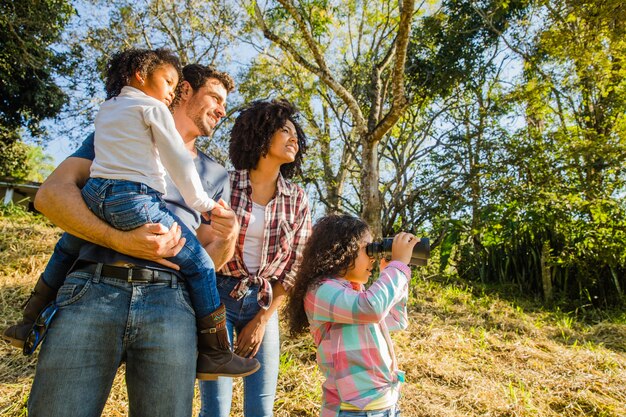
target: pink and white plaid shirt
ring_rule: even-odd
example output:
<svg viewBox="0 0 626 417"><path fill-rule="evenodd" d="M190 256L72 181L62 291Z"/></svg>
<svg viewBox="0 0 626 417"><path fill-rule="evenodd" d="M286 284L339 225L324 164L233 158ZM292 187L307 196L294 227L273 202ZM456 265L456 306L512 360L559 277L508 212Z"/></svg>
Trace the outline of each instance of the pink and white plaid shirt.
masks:
<svg viewBox="0 0 626 417"><path fill-rule="evenodd" d="M398 370L392 342L389 335L390 331L407 328L408 322L406 308L410 270L407 265L394 260L382 272L379 278L366 290L354 288L352 282L339 278L328 278L317 287L307 293L304 304L312 335L317 346L317 363L326 380L323 384L323 400L321 417L334 417L338 415L342 403L348 403L360 409L364 408L372 401L382 397L391 389L399 388L402 373Z"/></svg>
<svg viewBox="0 0 626 417"><path fill-rule="evenodd" d="M252 285L259 285L258 302L262 308L268 309L273 299L272 282L279 281L287 291L293 286L298 266L300 262L304 245L311 232L311 219L307 195L302 188L287 181L279 173L276 196L268 203L265 212L265 230L260 269L256 274L250 274L243 261L243 246L252 211L251 188L248 170L237 170L230 172L231 188L231 206L240 222L240 231L234 256L218 273L240 279L230 295L237 299L243 297Z"/></svg>

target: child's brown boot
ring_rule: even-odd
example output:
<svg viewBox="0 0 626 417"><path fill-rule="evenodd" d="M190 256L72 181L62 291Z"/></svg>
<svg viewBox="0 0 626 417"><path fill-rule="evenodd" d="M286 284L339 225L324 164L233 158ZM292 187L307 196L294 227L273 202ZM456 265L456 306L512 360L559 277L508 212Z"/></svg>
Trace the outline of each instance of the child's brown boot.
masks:
<svg viewBox="0 0 626 417"><path fill-rule="evenodd" d="M16 347L21 349L31 328L38 316L44 308L56 298L57 291L49 287L40 276L29 298L23 305L23 316L21 321L5 329L2 335L2 337Z"/></svg>
<svg viewBox="0 0 626 417"><path fill-rule="evenodd" d="M254 358L243 358L233 353L230 348L226 326L226 309L222 303L219 308L209 315L197 320L198 332L198 354L196 375L199 380L215 380L218 376L239 377L243 377L251 374L257 371L260 367L260 363Z"/></svg>

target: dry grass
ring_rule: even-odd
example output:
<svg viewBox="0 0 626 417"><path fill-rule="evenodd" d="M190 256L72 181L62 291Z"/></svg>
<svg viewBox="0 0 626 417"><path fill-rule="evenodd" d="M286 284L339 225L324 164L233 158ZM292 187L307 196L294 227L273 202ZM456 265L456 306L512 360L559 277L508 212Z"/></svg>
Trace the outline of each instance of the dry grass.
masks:
<svg viewBox="0 0 626 417"><path fill-rule="evenodd" d="M394 335L400 366L408 373L401 404L405 416L417 417L426 416L448 417L475 416L581 416L626 417L626 326L624 317L591 325L578 322L568 315L558 312L547 312L531 302L523 307L494 295L475 295L469 290L456 286L420 281L413 286L410 330ZM0 324L2 328L19 317L19 305L26 299L60 232L39 219L26 216L0 217ZM321 379L314 362L315 352L309 337L291 340L284 337L280 379L275 411L276 416L316 416L319 402ZM26 415L25 406L37 358L27 358L5 344L0 344L0 415L13 417ZM121 368L103 416L126 416L127 398ZM236 387L235 404L241 404L241 384ZM194 416L200 408L197 395L194 404ZM240 405L231 415L242 416Z"/></svg>

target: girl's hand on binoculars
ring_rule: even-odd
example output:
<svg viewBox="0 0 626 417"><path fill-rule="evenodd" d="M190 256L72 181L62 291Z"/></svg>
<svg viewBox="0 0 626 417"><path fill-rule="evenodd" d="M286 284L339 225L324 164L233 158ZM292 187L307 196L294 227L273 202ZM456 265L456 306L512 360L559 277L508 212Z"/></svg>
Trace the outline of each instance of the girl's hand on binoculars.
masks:
<svg viewBox="0 0 626 417"><path fill-rule="evenodd" d="M417 244L418 240L413 234L404 232L399 232L394 238L392 246L392 252L391 259L394 260L400 261L406 264L410 262L412 254L413 247Z"/></svg>

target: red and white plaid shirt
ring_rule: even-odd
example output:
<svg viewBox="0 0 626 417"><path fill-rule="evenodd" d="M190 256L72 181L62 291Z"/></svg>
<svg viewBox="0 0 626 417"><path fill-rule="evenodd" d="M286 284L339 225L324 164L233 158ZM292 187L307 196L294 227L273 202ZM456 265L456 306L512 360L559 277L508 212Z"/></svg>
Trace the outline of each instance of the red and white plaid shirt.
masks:
<svg viewBox="0 0 626 417"><path fill-rule="evenodd" d="M297 269L300 263L305 242L311 233L311 219L307 195L302 188L287 181L279 174L276 194L266 207L264 220L265 228L260 267L256 274L250 274L243 261L243 246L252 211L251 189L248 170L238 170L230 172L231 188L231 207L235 212L240 223L240 231L234 256L219 272L224 275L241 279L230 294L235 299L243 297L252 285L259 285L258 302L262 308L268 309L273 299L272 283L279 281L287 291L293 286Z"/></svg>

